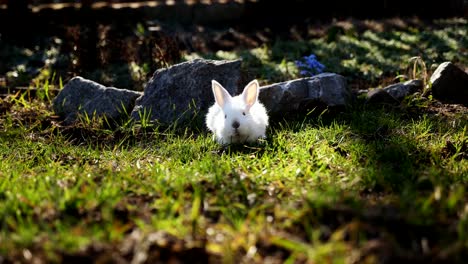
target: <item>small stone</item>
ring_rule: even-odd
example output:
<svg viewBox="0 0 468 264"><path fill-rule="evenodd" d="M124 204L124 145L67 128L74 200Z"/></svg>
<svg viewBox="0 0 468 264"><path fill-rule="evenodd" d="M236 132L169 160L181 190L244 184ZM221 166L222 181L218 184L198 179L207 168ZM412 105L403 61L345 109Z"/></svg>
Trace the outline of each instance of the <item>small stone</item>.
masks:
<svg viewBox="0 0 468 264"><path fill-rule="evenodd" d="M383 104L388 105L398 105L399 101L396 99L385 90L383 89L373 89L368 92L367 97L366 103L368 104L377 105Z"/></svg>
<svg viewBox="0 0 468 264"><path fill-rule="evenodd" d="M423 82L419 80L412 80L402 83L393 84L382 89L387 92L393 97L398 100L401 100L407 96L416 92L419 90L421 90L423 86Z"/></svg>

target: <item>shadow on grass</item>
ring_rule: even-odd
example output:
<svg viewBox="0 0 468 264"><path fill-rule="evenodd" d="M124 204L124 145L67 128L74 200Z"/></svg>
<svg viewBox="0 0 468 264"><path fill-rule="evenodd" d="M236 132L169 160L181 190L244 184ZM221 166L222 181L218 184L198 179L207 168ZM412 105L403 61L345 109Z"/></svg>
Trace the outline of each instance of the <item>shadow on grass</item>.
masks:
<svg viewBox="0 0 468 264"><path fill-rule="evenodd" d="M285 118L289 122L295 122L302 125L289 127L292 132L299 130L306 123L315 127L329 127L336 123L349 128L347 141L362 145L365 153L358 159L365 171L361 180L362 189L357 192L342 190L314 190L318 193L306 197L302 209L302 217L295 222L296 234L303 234L305 240L310 240L314 229L326 230L321 233L321 239L328 241L339 233L342 239L361 249L360 261L371 255L376 255L379 263L392 263L400 261L409 261L413 263L441 262L460 263L467 257L463 240L466 233L463 227L465 219L458 214L467 201L463 191L467 185L466 179L467 167L457 172L447 168L446 161L454 157L455 151L447 152L450 147L450 140L442 149L432 148L428 145L439 136L449 135L455 131L447 118L427 113L424 108L410 109L406 108L374 107L364 105L346 112L337 113L316 111L316 114L305 117ZM337 142L329 142L345 156L353 154L348 145L341 147ZM458 122L460 131L468 126L468 119L462 117ZM466 149L464 142L456 142L461 150ZM445 197L437 197L437 190L444 192ZM465 159L466 155L459 155L458 159Z"/></svg>

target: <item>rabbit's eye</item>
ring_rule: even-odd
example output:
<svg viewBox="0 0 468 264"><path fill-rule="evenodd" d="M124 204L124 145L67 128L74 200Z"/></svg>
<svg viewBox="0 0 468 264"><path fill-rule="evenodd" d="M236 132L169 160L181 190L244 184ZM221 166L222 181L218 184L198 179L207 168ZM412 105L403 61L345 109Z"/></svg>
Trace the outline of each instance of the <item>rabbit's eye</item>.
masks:
<svg viewBox="0 0 468 264"><path fill-rule="evenodd" d="M242 113L245 117L246 113L245 112Z"/></svg>
<svg viewBox="0 0 468 264"><path fill-rule="evenodd" d="M227 115L225 115L225 120L227 117Z"/></svg>

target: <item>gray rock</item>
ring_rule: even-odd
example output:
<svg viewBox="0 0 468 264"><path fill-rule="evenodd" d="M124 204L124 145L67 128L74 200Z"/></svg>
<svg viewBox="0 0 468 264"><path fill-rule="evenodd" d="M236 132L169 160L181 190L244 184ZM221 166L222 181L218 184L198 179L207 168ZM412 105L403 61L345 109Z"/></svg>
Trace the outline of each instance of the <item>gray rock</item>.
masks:
<svg viewBox="0 0 468 264"><path fill-rule="evenodd" d="M316 102L330 106L345 106L349 104L351 99L351 91L347 87L345 78L340 75L332 73L323 73L313 77L303 78L261 87L259 99L265 106L271 114L294 111L300 110L301 106Z"/></svg>
<svg viewBox="0 0 468 264"><path fill-rule="evenodd" d="M405 97L418 91L419 90L421 90L423 86L423 82L420 80L411 80L404 83L401 83L393 84L384 88L383 89L396 99L401 100Z"/></svg>
<svg viewBox="0 0 468 264"><path fill-rule="evenodd" d="M371 104L380 104L397 105L407 96L421 90L423 86L423 82L420 80L409 80L409 81L402 83L393 84L388 86L384 88L379 88L367 91L367 96L366 103Z"/></svg>
<svg viewBox="0 0 468 264"><path fill-rule="evenodd" d="M211 87L211 80L215 80L222 84L232 95L239 94L239 89L241 60L229 61L220 61L197 59L192 61L181 63L165 69L157 70L146 86L144 93L141 97L137 99L135 107L130 116L135 120L140 120L142 113L147 113L150 120L157 120L161 123L166 124L172 124L175 122L184 122L192 118L196 113L205 111L214 103L214 99Z"/></svg>
<svg viewBox="0 0 468 264"><path fill-rule="evenodd" d="M468 74L450 62L445 62L438 66L438 67L432 75L430 79L430 83L432 84L432 93L434 98L444 103L450 103L468 105Z"/></svg>
<svg viewBox="0 0 468 264"><path fill-rule="evenodd" d="M367 94L366 104L379 105L398 105L400 102L387 91L383 89L379 88L378 89L374 89L369 91Z"/></svg>
<svg viewBox="0 0 468 264"><path fill-rule="evenodd" d="M130 112L134 105L135 101L142 93L125 89L120 89L112 87L106 87L90 80L85 79L81 77L75 77L70 80L53 100L52 105L54 112L62 118L65 124L71 124L77 120L79 114L87 114L91 119L95 114L96 118L105 116L109 121L119 122L128 120Z"/></svg>
<svg viewBox="0 0 468 264"><path fill-rule="evenodd" d="M303 79L294 80L261 87L259 97L259 101L262 102L270 114L273 114L283 112L294 111L299 109L302 102L308 98L307 80Z"/></svg>

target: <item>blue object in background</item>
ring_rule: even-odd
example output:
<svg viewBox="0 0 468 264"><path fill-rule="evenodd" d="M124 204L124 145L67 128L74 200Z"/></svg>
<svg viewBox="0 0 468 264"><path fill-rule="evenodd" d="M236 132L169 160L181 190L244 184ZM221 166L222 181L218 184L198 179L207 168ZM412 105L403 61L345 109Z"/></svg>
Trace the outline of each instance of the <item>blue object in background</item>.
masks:
<svg viewBox="0 0 468 264"><path fill-rule="evenodd" d="M300 69L300 74L303 76L313 76L319 74L323 72L325 68L325 66L317 60L315 55L311 53L311 55L303 57L302 60L296 60L295 62L296 66Z"/></svg>

